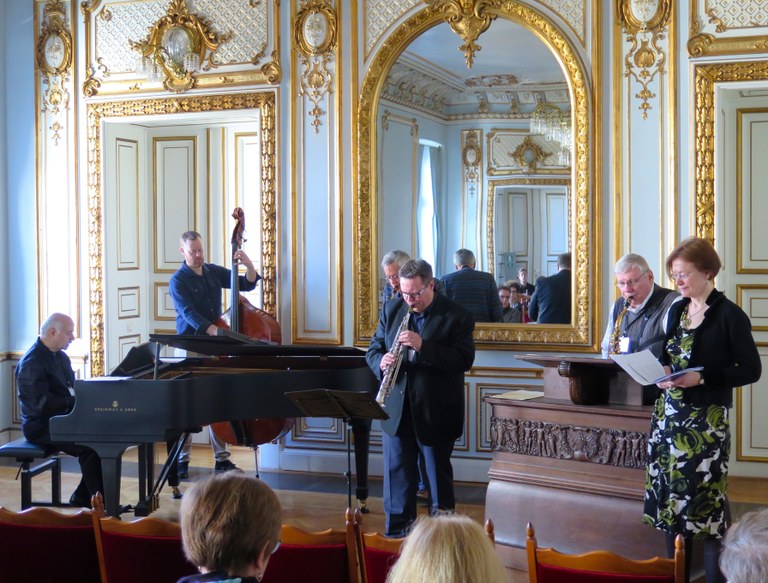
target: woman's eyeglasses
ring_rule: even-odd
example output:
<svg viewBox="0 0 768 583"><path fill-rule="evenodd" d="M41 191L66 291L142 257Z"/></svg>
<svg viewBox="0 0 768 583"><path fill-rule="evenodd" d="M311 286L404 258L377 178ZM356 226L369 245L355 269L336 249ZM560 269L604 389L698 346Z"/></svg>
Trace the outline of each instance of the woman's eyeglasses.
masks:
<svg viewBox="0 0 768 583"><path fill-rule="evenodd" d="M671 280L676 281L679 279L683 281L685 281L689 279L689 278L692 274L690 273L681 272L677 273L670 273L668 274Z"/></svg>
<svg viewBox="0 0 768 583"><path fill-rule="evenodd" d="M275 554L278 550L280 548L282 540L278 539L273 549L270 554Z"/></svg>

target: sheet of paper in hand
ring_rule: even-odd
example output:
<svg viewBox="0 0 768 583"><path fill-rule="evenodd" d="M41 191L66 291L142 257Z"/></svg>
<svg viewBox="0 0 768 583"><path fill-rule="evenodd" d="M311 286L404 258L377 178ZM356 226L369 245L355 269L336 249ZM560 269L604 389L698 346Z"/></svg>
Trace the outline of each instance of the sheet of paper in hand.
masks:
<svg viewBox="0 0 768 583"><path fill-rule="evenodd" d="M623 369L637 382L642 385L652 385L679 377L689 372L700 371L704 367L695 367L686 369L670 374L666 374L664 368L648 349L635 353L610 355L610 358L616 362Z"/></svg>

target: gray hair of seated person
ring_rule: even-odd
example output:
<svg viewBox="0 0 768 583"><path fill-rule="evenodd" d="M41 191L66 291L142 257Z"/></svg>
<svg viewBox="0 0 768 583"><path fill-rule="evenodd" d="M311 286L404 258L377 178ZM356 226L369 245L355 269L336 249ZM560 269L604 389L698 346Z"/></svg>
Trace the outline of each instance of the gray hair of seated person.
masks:
<svg viewBox="0 0 768 583"><path fill-rule="evenodd" d="M412 279L420 276L422 283L426 284L433 280L433 271L431 266L425 259L411 259L402 266L399 271L399 278Z"/></svg>
<svg viewBox="0 0 768 583"><path fill-rule="evenodd" d="M505 569L495 551L494 546L480 525L470 517L459 515L441 515L432 517L421 517L407 537L401 549L400 557L388 574L386 583L410 583L424 581L432 583L507 583L509 579Z"/></svg>
<svg viewBox="0 0 768 583"><path fill-rule="evenodd" d="M393 264L397 264L399 268L402 267L406 262L410 260L410 256L405 252L401 250L391 250L385 254L381 263L383 269Z"/></svg>
<svg viewBox="0 0 768 583"><path fill-rule="evenodd" d="M181 521L183 548L187 559L196 566L211 571L221 570L230 575L238 575L258 559L265 549L273 549L280 538L282 514L278 497L266 483L248 474L237 472L227 472L216 474L195 483L184 495L181 506Z"/></svg>
<svg viewBox="0 0 768 583"><path fill-rule="evenodd" d="M45 336L49 330L53 328L59 331L67 324L71 321L71 318L65 314L61 313L53 313L42 323L40 330L40 337Z"/></svg>
<svg viewBox="0 0 768 583"><path fill-rule="evenodd" d="M465 266L474 267L476 263L476 259L474 253L470 250L462 248L458 250L454 253L454 266Z"/></svg>
<svg viewBox="0 0 768 583"><path fill-rule="evenodd" d="M735 524L728 529L725 537L719 562L721 570L730 583L750 583L760 581L768 581L768 508L747 513Z"/></svg>
<svg viewBox="0 0 768 583"><path fill-rule="evenodd" d="M638 254L632 253L628 253L621 257L616 264L613 272L617 274L626 273L634 269L637 269L643 273L650 271L649 265L644 257Z"/></svg>

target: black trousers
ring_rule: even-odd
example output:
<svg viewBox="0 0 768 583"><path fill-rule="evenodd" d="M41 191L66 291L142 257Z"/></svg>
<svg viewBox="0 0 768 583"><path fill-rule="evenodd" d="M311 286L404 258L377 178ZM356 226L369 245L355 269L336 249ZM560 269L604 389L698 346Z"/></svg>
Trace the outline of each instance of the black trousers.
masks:
<svg viewBox="0 0 768 583"><path fill-rule="evenodd" d="M75 492L79 496L89 498L97 492L103 492L104 490L100 457L94 450L88 447L68 442L55 442L54 441L37 441L36 443L67 454L77 458L81 469L82 478Z"/></svg>

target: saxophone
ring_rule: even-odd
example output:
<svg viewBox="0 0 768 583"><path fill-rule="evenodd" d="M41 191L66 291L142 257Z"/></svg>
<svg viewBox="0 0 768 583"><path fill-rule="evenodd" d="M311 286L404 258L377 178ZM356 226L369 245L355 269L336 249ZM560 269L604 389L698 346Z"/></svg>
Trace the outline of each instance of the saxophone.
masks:
<svg viewBox="0 0 768 583"><path fill-rule="evenodd" d="M612 332L610 338L609 346L610 354L620 354L620 332L622 321L629 308L631 301L630 299L626 299L621 311L618 315Z"/></svg>
<svg viewBox="0 0 768 583"><path fill-rule="evenodd" d="M406 313L400 324L396 334L395 339L389 351L395 358L394 362L385 369L380 387L376 397L376 402L385 408L384 402L386 398L390 393L395 383L404 357L407 351L407 347L401 344L397 339L401 333L407 330L412 312L412 308L408 308Z"/></svg>

